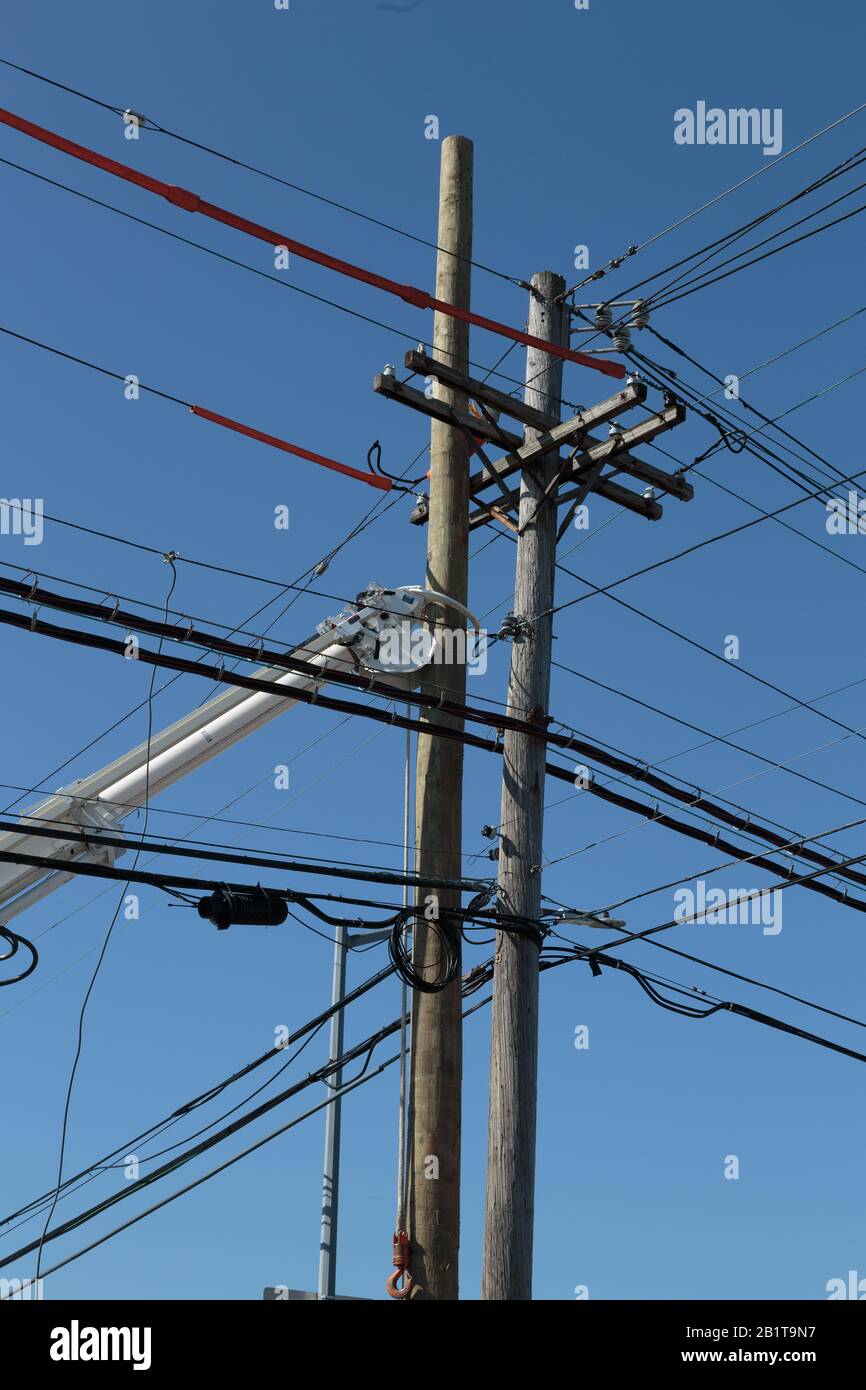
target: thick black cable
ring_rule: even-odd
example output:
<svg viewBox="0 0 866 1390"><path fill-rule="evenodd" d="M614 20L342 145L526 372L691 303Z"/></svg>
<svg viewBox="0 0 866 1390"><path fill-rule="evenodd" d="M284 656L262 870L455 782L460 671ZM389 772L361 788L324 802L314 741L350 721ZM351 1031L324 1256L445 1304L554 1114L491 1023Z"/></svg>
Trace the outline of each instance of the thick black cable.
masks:
<svg viewBox="0 0 866 1390"><path fill-rule="evenodd" d="M52 1240L73 1230L198 1156L307 1086L323 1080L352 1060L369 1058L375 1048L401 1026L399 1018L291 1088L266 1102L171 1162L82 1213L50 1233ZM696 1019L723 1010L865 1063L866 1055L773 1017L728 1001L719 1000L706 1010L678 1008L674 1010ZM573 960L582 960L593 964L594 974L602 967L618 970L636 978L654 1002L668 1008L671 1001L664 1001L657 991L646 987L653 977L620 959L581 947L573 947L570 952L541 964L541 969L550 969ZM292 1127L297 1119L263 1137L249 1147L148 1210L47 1271L51 1273L162 1206L214 1176ZM0 1268L6 1267L31 1251L35 1246L29 1245L0 1260ZM673 986L684 995L692 995L684 986ZM478 988L478 973L476 969L474 987ZM489 1002L488 998L476 1007Z"/></svg>

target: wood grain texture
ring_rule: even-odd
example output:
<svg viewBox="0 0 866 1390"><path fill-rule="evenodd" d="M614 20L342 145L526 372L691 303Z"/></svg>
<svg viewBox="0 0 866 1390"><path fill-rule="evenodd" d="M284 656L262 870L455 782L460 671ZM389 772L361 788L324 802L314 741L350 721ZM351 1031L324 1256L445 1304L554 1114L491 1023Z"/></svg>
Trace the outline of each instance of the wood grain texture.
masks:
<svg viewBox="0 0 866 1390"><path fill-rule="evenodd" d="M409 1235L412 1243L413 1299L456 1300L459 1293L459 1264L462 1048L462 1008L459 979L442 993L413 995L411 1148L409 1166ZM430 509L426 585L463 602L468 602L468 448L462 431L434 419L431 426ZM419 735L416 772L416 869L426 871L435 863L441 876L461 877L463 747L455 741ZM442 143L436 298L469 309L471 289L473 145L464 137L449 137ZM434 355L466 374L469 363L469 328L459 320L437 313L434 324ZM419 922L415 936L415 966L432 974L441 949L437 934ZM459 701L465 699L465 665L438 666L436 682ZM463 413L467 408L466 396L438 382L436 398ZM431 712L425 722L462 728L462 722ZM439 892L439 909L461 906L460 896ZM434 613L453 626L462 622L453 612ZM430 1176L434 1160L438 1176Z"/></svg>
<svg viewBox="0 0 866 1390"><path fill-rule="evenodd" d="M492 1012L487 1184L482 1299L527 1300L532 1298L532 1283L538 1046L539 950L536 942L510 932L499 932L497 940ZM557 505L538 507L545 489L560 467L557 453L540 458L532 473L523 472L520 493L521 533L517 549L514 612L532 623L528 638L513 642L508 697L508 712L542 723L549 706L552 621L556 551ZM540 912L542 843L546 744L523 734L505 734L498 885L500 909L536 920ZM549 271L534 276L529 333L555 341L563 341L563 311L556 299L566 288L563 279ZM529 348L526 367L526 399L533 407L553 416L562 390L562 361ZM527 444L534 443L534 430L526 428Z"/></svg>

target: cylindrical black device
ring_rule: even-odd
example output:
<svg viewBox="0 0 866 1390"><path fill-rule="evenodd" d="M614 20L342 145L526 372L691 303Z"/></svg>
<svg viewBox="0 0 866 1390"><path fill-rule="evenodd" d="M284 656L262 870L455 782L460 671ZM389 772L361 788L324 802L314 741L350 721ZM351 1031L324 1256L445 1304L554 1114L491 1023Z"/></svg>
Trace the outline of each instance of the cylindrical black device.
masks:
<svg viewBox="0 0 866 1390"><path fill-rule="evenodd" d="M211 922L221 931L232 925L250 925L273 926L283 923L288 916L288 907L284 898L269 890L259 887L248 891L235 892L223 887L198 903L198 914Z"/></svg>

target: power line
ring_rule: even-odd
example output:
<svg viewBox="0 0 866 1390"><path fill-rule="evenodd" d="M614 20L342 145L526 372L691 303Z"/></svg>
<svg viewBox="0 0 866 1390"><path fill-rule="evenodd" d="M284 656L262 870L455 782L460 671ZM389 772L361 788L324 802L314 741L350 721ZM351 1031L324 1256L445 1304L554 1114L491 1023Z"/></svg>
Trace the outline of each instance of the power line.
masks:
<svg viewBox="0 0 866 1390"><path fill-rule="evenodd" d="M592 357L563 345L536 338L526 332L438 299L417 287L401 283L308 245L212 203L187 189L167 183L98 153L0 107L0 122L27 136L160 197L187 212L200 214L231 228L289 252L339 274L401 299L417 308L435 311L527 346L539 348L563 359L620 379L626 374L621 364Z"/></svg>
<svg viewBox="0 0 866 1390"><path fill-rule="evenodd" d="M648 247L717 204L732 193L749 184L769 169L783 162L831 131L866 109L865 102L820 130L770 163L764 162L754 172L650 237L638 245L630 246L627 252L611 261L600 273L596 272L566 292L563 297L567 299L578 289L595 279L601 278L611 269L616 269L627 259ZM637 282L621 293L623 297L649 281L644 280ZM705 246L685 259L692 260L710 247ZM673 269L684 262L680 261L666 269ZM668 271L663 271L650 278L657 278Z"/></svg>
<svg viewBox="0 0 866 1390"><path fill-rule="evenodd" d="M766 424L775 428L788 439L804 448L812 457L828 466L840 477L843 471L782 427L778 425L777 421L746 400L742 395L737 395L738 402ZM866 312L866 306L863 306L816 333L812 334L784 352L777 355L739 378L740 381L771 363L777 362L794 351L813 342L841 326L845 325ZM726 383L713 372L680 346L648 324L648 330L671 350L688 361L717 383L719 390L726 390ZM702 400L710 399L705 395ZM725 412L732 416L732 411Z"/></svg>
<svg viewBox="0 0 866 1390"><path fill-rule="evenodd" d="M295 444L188 401L155 387L136 381L135 389L157 397L170 403L184 406L195 416L223 428L348 477L385 492L391 491L396 485L393 481L370 471L366 472ZM0 333L127 385L128 376L110 369L21 333L0 324Z"/></svg>
<svg viewBox="0 0 866 1390"><path fill-rule="evenodd" d="M393 975L395 969L389 964L354 989L344 994L341 1000L298 1028L280 1044L273 1047L230 1075L172 1111L166 1116L129 1140L118 1146L66 1180L62 1187L65 1193L89 1174L112 1164L112 1160L120 1154L132 1152L134 1148L162 1134L168 1129L225 1092L229 1088L272 1060L301 1040L310 1041L335 1013L345 1009ZM33 1213L33 1209L41 1205L52 1194L44 1193L39 1197L0 1220L0 1230L21 1217ZM296 1053L265 1082L270 1085L283 1070L296 1058ZM158 1155L145 1155L148 1162ZM241 1104L247 1103L252 1098L248 1096Z"/></svg>
<svg viewBox="0 0 866 1390"><path fill-rule="evenodd" d="M69 1076L63 1112L56 1187L37 1249L36 1270L36 1282L38 1287L40 1275L42 1253L61 1188L68 1127L74 1084L83 1046L84 1024L88 1005L104 960L129 884L128 879L121 890L80 1008L77 1029L77 1041ZM153 693L156 676L156 666L151 671L147 701L146 768L144 798L144 820L140 843L134 852L133 869L137 866L147 831L150 790L150 755L153 726ZM168 560L171 571L171 578L165 601L166 613L177 582L177 574L172 561ZM160 639L158 651L161 652L163 639Z"/></svg>
<svg viewBox="0 0 866 1390"><path fill-rule="evenodd" d="M823 175L778 204L692 254L683 258L640 283L644 286L679 268L681 273L652 293L645 302L658 307L661 300L674 289L688 281L688 277L753 231L785 209L857 168L866 161L863 146L840 163L834 166ZM758 242L734 259L747 255L765 242ZM804 217L801 222L809 220L824 209L817 209ZM791 228L785 228L765 240L772 240ZM858 189L856 188L843 195L840 201Z"/></svg>
<svg viewBox="0 0 866 1390"><path fill-rule="evenodd" d="M664 308L711 286L726 280L735 275L813 237L844 223L866 210L865 203L768 251L722 273L704 278L695 284L687 281L677 294L668 294L666 298L660 291L661 297L653 300L655 308ZM731 259L736 260L749 253L745 252Z"/></svg>
<svg viewBox="0 0 866 1390"><path fill-rule="evenodd" d="M645 763L637 763L615 750L600 747L583 739L575 729L564 726L564 734L558 734L550 727L545 731L507 715L492 714L458 702L444 701L435 691L431 694L408 693L406 702L428 709L443 708L461 718L473 720L499 729L520 728L564 750L587 756L692 806L709 811L715 819L745 830L752 829L753 813L738 807L747 816L746 820L709 801L704 790L686 782L684 791L676 787ZM98 617L113 623L169 638L249 660L261 661L317 679L322 679L322 671L305 661L261 648L256 652L228 640L195 631L191 625L185 630L139 617L116 607L110 611L101 606L40 589L0 578L0 592L12 593L37 605L52 607L92 618ZM393 695L387 685L361 676L336 671L324 673L324 679L376 694ZM773 844L781 843L782 837L758 827L753 832ZM317 692L309 701L319 700ZM550 717L548 725L559 722Z"/></svg>
<svg viewBox="0 0 866 1390"><path fill-rule="evenodd" d="M447 251L436 243L363 212L344 203L313 191L264 169L171 130L147 118L142 122L142 128L160 134L266 179L274 183L356 217L366 222L439 252L467 262L475 268L525 290L531 288L525 281L455 252ZM26 75L121 117L126 114L125 108L113 105L77 89L49 78L45 75L0 57L0 64Z"/></svg>
<svg viewBox="0 0 866 1390"><path fill-rule="evenodd" d="M690 838L736 856L770 872L780 872L780 865L765 856L751 855L734 842L723 838L718 828L714 833L674 818L633 798L591 781L585 791L623 809L642 815L662 828L671 829ZM70 860L62 865L63 874L136 882L167 891L212 891L225 888L232 892L249 892L249 885L184 876L116 870L103 865ZM847 864L833 861L804 878L795 878L791 870L787 881L801 883L813 891L854 910L866 911L866 902L850 897L849 893L815 881L815 875L838 874ZM490 741L465 732L443 726L440 736L454 739L466 745L501 754L502 750L498 740ZM47 869L57 869L57 861L45 856L27 854L20 851L0 851L0 861ZM547 775L574 785L572 771L547 761L545 768ZM420 728L420 722L404 718L393 721L404 727ZM363 880L364 874L359 870L350 876ZM290 890L276 890L280 896L286 896ZM298 871L309 871L299 864Z"/></svg>
<svg viewBox="0 0 866 1390"><path fill-rule="evenodd" d="M661 766L666 762L718 743L731 748L765 765L767 771L774 770L784 772L823 790L862 806L866 804L865 800L832 785L797 771L789 766L787 762L777 761L744 745L733 742L729 735L714 734L701 726L635 696L617 687L599 680L578 669L555 660L551 663L557 668L584 681L637 705L665 719L706 736L706 742L680 751L661 761L655 766ZM742 732L801 707L794 705L776 714L743 726L734 732ZM827 697L815 697L812 703ZM797 759L809 754L797 754Z"/></svg>
<svg viewBox="0 0 866 1390"><path fill-rule="evenodd" d="M204 244L183 236L164 227L20 164L0 157L0 164L23 173L58 190L66 192L79 199L160 234L193 249L271 282L294 293L378 328L405 342L417 343L418 334L406 328L399 328L356 310L343 303L313 292L292 282L237 259ZM471 360L469 365L489 376L498 376L517 387L522 387L524 383L498 370L501 361L518 345L512 344L503 354L496 366L491 368Z"/></svg>
<svg viewBox="0 0 866 1390"><path fill-rule="evenodd" d="M143 831L138 840L139 850L158 856L177 857L316 875L403 886L450 889L477 892L487 886L477 881L414 874L399 875L378 866L342 866L329 862L286 860L277 852L267 854L241 854L226 846L211 847L208 843L186 840L182 845L146 840ZM126 836L103 832L83 831L62 822L35 823L29 817L24 823L0 819L0 831L15 835L42 837L48 840L61 839L93 848L96 842L123 850L130 848ZM49 859L42 860L65 872L72 869L73 865ZM219 882L190 881L184 886L219 887ZM162 875L148 875L143 881L159 886ZM5 859L14 862L15 853L13 849Z"/></svg>
<svg viewBox="0 0 866 1390"><path fill-rule="evenodd" d="M352 1061L367 1058L363 1071L349 1086L358 1085L365 1077L372 1051L401 1027L398 1018L293 1086L262 1104L153 1172L130 1183L123 1189L56 1228L48 1238L54 1239L77 1228L199 1156L307 1087L323 1080ZM571 944L569 951L542 962L540 969L551 969L578 959L589 962L597 974L602 966L623 971L636 980L655 1003L694 1018L705 1018L723 1010L865 1063L866 1055L773 1017L729 1001L715 1000L703 993L700 1000L706 1007L685 1008L663 998L651 986L661 982L684 997L695 1000L697 991L658 978L602 951ZM46 1271L46 1275L54 1272L178 1197L207 1181L299 1123L302 1117L296 1117L184 1187ZM462 983L463 995L477 991L490 976L492 961L470 973ZM33 1245L26 1245L0 1261L1 1269L31 1252ZM398 1052L376 1071L374 1076L400 1056ZM489 1001L488 997L474 1007L481 1008ZM316 1110L330 1102L324 1101Z"/></svg>

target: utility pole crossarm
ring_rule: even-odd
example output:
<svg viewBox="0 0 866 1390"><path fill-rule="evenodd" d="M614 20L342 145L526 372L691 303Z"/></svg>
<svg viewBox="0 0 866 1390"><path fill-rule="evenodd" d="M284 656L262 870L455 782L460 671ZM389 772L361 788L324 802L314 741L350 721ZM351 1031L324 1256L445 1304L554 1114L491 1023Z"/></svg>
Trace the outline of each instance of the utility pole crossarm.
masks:
<svg viewBox="0 0 866 1390"><path fill-rule="evenodd" d="M609 466L609 471L600 475L593 484L592 491L650 520L659 519L663 509L650 497L633 492L612 481L617 474L626 473L686 503L694 497L693 487L682 477L669 474L637 458L629 452L629 446L649 442L659 435L680 425L685 419L685 408L676 403L630 429L616 433L609 440L599 441L586 434L581 442L589 445L570 460L570 469L563 473L557 504L573 500L577 493L561 491L561 487L572 482L581 484L599 463ZM501 512L501 501L497 498L470 513L470 529L475 529ZM471 487L474 499L491 484L491 478L479 473L472 478ZM497 472L497 482L513 471L508 458L488 466ZM511 504L516 506L516 493L510 493Z"/></svg>
<svg viewBox="0 0 866 1390"><path fill-rule="evenodd" d="M513 397L481 381L459 371L453 366L418 350L408 350L405 355L404 363L407 370L423 377L430 377L465 394L468 398L480 404L486 404L494 410L543 431L556 424L557 420Z"/></svg>
<svg viewBox="0 0 866 1390"><path fill-rule="evenodd" d="M373 389L378 394L402 404L444 424L461 428L500 447L511 449L520 448L521 436L491 423L482 416L477 416L436 396L428 397L425 393L405 385L389 374L377 374L374 378Z"/></svg>
<svg viewBox="0 0 866 1390"><path fill-rule="evenodd" d="M493 466L501 477L505 478L537 463L551 452L567 445L573 445L582 439L592 426L610 421L623 412L643 403L647 393L646 386L639 382L629 386L614 396L589 409L581 411L567 420L541 431L533 429L532 437L521 445L510 455L495 462ZM470 480L470 491L473 497L488 484L482 474L474 474Z"/></svg>

